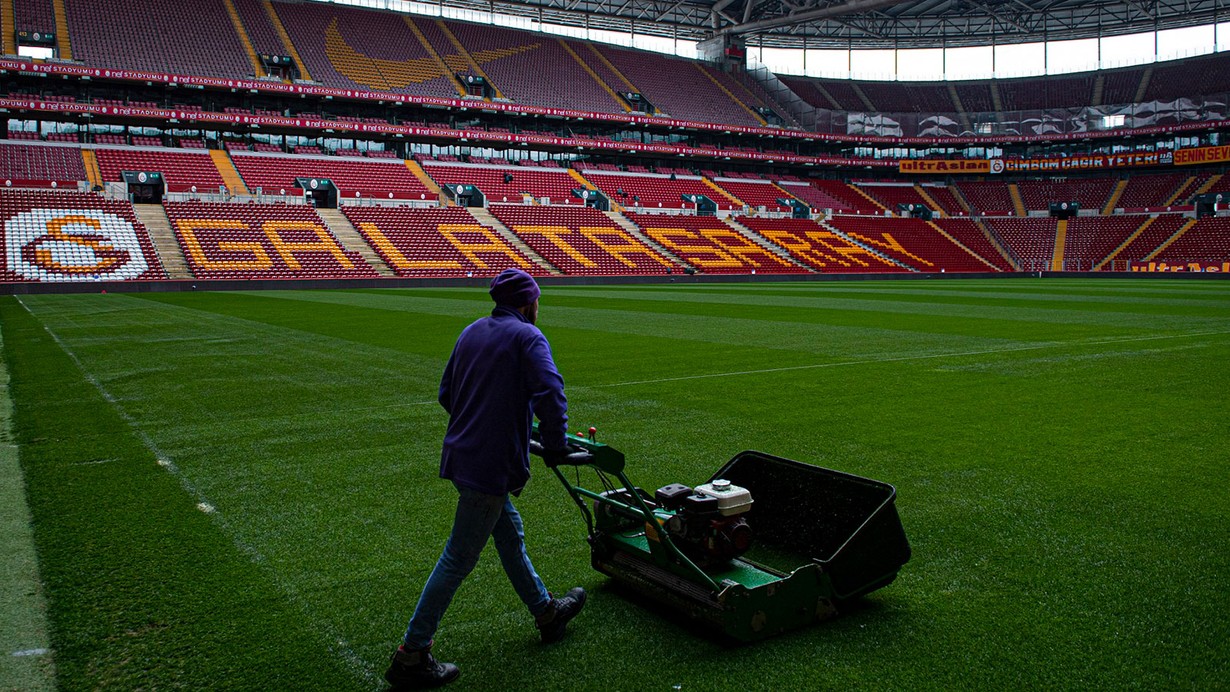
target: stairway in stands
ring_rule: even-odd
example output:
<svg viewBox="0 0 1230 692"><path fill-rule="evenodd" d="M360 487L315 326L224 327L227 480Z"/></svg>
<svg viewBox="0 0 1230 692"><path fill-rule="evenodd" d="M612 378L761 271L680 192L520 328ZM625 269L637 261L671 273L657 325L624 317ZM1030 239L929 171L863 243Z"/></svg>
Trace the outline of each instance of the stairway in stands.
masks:
<svg viewBox="0 0 1230 692"><path fill-rule="evenodd" d="M610 211L602 213L608 218L638 240L664 256L685 267L692 267L684 259L673 253L668 249L643 233L637 225L618 212Z"/></svg>
<svg viewBox="0 0 1230 692"><path fill-rule="evenodd" d="M317 213L325 222L329 229L347 251L356 252L382 276L387 277L393 277L397 275L364 239L339 209L332 209L318 208Z"/></svg>
<svg viewBox="0 0 1230 692"><path fill-rule="evenodd" d="M495 230L498 235L533 262L554 275L558 275L564 273L553 266L486 209L475 207L467 208L472 216L481 224Z"/></svg>
<svg viewBox="0 0 1230 692"><path fill-rule="evenodd" d="M231 0L221 0L231 21L237 36L253 68L253 76L258 78L264 75L264 69L236 8Z"/></svg>
<svg viewBox="0 0 1230 692"><path fill-rule="evenodd" d="M737 217L729 216L722 219L726 224L751 241L779 257L784 261L806 269L810 272L815 271L798 260L782 247L770 241L746 226L738 222Z"/></svg>
<svg viewBox="0 0 1230 692"><path fill-rule="evenodd" d="M15 21L14 0L0 0L0 25L3 29L3 51L5 55L17 55L17 50L16 42Z"/></svg>
<svg viewBox="0 0 1230 692"><path fill-rule="evenodd" d="M164 268L169 278L173 280L190 279L194 278L178 241L173 231L168 217L163 207L157 204L134 204L133 208L137 217L147 229Z"/></svg>
<svg viewBox="0 0 1230 692"><path fill-rule="evenodd" d="M53 15L55 19L56 29L56 37L58 54L57 57L62 60L69 61L73 60L73 56L69 31L69 25L64 0L53 0Z"/></svg>
<svg viewBox="0 0 1230 692"><path fill-rule="evenodd" d="M250 193L242 178L225 150L213 149L209 153L220 175L230 191L235 194L246 195Z"/></svg>

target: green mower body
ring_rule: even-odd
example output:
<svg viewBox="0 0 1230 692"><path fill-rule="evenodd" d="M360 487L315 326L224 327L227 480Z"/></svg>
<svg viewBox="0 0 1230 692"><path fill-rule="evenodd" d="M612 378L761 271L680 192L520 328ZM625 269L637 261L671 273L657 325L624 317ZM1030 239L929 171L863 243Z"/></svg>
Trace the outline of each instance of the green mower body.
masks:
<svg viewBox="0 0 1230 692"><path fill-rule="evenodd" d="M740 642L754 641L835 616L855 600L892 582L911 554L895 505L895 488L880 482L752 451L739 453L714 474L709 483L724 480L751 493L750 508L737 510L755 536L750 546L731 556L701 552L678 530L680 509L659 501L661 497L635 487L625 475L623 453L595 441L569 436L574 451L552 468L587 520L593 567L633 590ZM608 489L599 493L569 481L559 465L590 466L599 473ZM605 476L613 476L619 484L607 482Z"/></svg>

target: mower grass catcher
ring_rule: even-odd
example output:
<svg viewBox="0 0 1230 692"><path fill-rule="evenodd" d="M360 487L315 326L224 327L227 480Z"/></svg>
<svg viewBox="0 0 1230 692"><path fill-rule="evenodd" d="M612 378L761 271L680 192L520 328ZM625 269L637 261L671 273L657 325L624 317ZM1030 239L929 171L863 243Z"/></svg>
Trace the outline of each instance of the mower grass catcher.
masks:
<svg viewBox="0 0 1230 692"><path fill-rule="evenodd" d="M589 439L570 434L571 452L566 456L543 456L581 510L586 521L594 568L650 598L743 642L754 641L836 615L858 598L891 583L911 552L894 503L896 490L889 484L752 451L739 453L701 486L670 484L651 493L634 486L624 473L624 454L594 440L592 427ZM589 490L568 480L560 466L590 467L596 472L602 491ZM530 451L544 455L535 426Z"/></svg>

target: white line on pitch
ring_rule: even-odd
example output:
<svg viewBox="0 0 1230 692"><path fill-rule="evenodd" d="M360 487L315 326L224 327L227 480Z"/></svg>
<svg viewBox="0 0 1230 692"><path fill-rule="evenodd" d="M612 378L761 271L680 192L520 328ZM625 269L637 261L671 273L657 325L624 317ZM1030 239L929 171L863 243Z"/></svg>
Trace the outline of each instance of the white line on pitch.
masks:
<svg viewBox="0 0 1230 692"><path fill-rule="evenodd" d="M1081 342L1052 342L1016 347L963 352L930 354L821 363L750 370L702 374L643 380L591 385L577 388L607 388L706 379L787 372L908 361L964 357L1036 350L1051 348L1092 346L1192 337L1225 335L1230 334L1230 330L1123 338Z"/></svg>
<svg viewBox="0 0 1230 692"><path fill-rule="evenodd" d="M253 562L259 565L268 565L267 560L256 548L240 539L235 531L230 528L222 515L203 493L198 490L172 460L160 450L153 440L96 377L89 372L72 349L26 305L20 295L17 300L30 316L42 325L44 330L72 361L83 375L98 391L139 438L148 451L154 455L158 465L173 475L188 494L197 500L196 508L213 518L235 546ZM355 673L370 681L376 679L376 673L358 656L347 642L326 625L325 640L337 643L328 645L329 649L341 657ZM294 595L296 590L283 587L283 591L310 617L312 612L310 605ZM273 574L275 582L281 583L276 571L270 570Z"/></svg>

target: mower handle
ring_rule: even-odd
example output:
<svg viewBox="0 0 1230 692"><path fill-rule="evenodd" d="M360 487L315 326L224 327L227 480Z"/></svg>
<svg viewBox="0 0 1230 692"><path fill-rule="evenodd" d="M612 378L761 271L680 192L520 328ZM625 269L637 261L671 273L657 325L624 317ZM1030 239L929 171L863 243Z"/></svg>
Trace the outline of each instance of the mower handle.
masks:
<svg viewBox="0 0 1230 692"><path fill-rule="evenodd" d="M580 466L588 464L593 461L593 454L574 445L569 444L569 453L560 458L560 464ZM545 459L547 455L547 450L537 439L531 439L529 445L529 452Z"/></svg>

